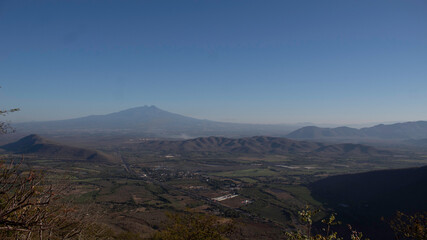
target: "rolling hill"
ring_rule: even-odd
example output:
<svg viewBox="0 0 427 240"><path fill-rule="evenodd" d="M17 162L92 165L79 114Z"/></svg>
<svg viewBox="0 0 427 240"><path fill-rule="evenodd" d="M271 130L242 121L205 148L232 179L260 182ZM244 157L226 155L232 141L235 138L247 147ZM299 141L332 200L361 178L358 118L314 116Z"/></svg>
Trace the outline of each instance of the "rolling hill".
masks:
<svg viewBox="0 0 427 240"><path fill-rule="evenodd" d="M354 144L346 143L344 144L336 144L323 146L315 150L314 149L314 153L318 153L323 155L332 154L330 155L343 154L355 156L364 155L388 155L392 153L384 150L380 150L376 148L370 146L359 144Z"/></svg>
<svg viewBox="0 0 427 240"><path fill-rule="evenodd" d="M16 154L29 154L52 159L69 160L81 160L95 162L112 162L114 161L113 157L99 151L94 150L63 145L59 143L53 142L34 134L32 134L12 143L0 146L0 148L8 152Z"/></svg>
<svg viewBox="0 0 427 240"><path fill-rule="evenodd" d="M301 152L309 152L319 147L318 143L311 142L295 141L284 138L264 137L253 137L236 139L220 137L203 137L181 141L148 141L140 144L139 146L141 149L153 151L180 152L218 152L241 153L260 153L264 154L268 153L275 154L283 154Z"/></svg>
<svg viewBox="0 0 427 240"><path fill-rule="evenodd" d="M412 139L405 141L405 143L410 144L410 145L426 149L427 147L427 138L422 138L424 139Z"/></svg>
<svg viewBox="0 0 427 240"><path fill-rule="evenodd" d="M304 154L327 155L346 155L350 154L355 156L358 155L381 155L390 154L389 152L376 149L376 148L358 144L341 144L329 145L321 143L302 141L298 141L285 138L258 136L254 137L241 138L237 139L220 137L204 137L180 141L145 141L138 145L138 150L182 153L183 152L220 152L244 154L276 154L280 155L287 154Z"/></svg>
<svg viewBox="0 0 427 240"><path fill-rule="evenodd" d="M363 128L359 129L346 127L330 128L323 128L312 126L304 127L289 133L286 137L293 139L314 139L318 140L325 139L396 139L400 140L409 139L418 139L427 138L427 121L418 121L416 122L410 122L391 124L388 125L382 124L371 127Z"/></svg>

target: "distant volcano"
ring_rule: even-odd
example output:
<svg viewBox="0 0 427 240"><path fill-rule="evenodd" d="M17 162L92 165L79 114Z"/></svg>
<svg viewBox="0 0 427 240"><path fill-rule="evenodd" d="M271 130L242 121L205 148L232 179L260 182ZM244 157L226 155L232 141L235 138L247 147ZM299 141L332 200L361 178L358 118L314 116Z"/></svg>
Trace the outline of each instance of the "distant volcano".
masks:
<svg viewBox="0 0 427 240"><path fill-rule="evenodd" d="M297 129L297 126L287 125L246 124L220 122L197 119L165 111L153 106L144 106L129 109L122 111L104 115L94 115L80 118L65 120L38 122L32 122L15 124L16 130L22 132L57 134L84 133L92 133L101 134L105 133L112 134L139 135L154 137L184 137L188 138L206 136L229 136L236 137L260 135L279 136L283 136L287 134L291 131Z"/></svg>

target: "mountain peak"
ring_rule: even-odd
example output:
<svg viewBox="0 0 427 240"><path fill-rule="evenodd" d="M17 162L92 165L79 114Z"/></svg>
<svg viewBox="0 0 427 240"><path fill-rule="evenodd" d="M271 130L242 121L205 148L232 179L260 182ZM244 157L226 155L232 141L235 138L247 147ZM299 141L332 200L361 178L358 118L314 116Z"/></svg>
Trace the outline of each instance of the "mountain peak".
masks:
<svg viewBox="0 0 427 240"><path fill-rule="evenodd" d="M133 109L147 109L158 110L162 110L154 105L143 105L145 106L136 107L128 109L128 110Z"/></svg>
<svg viewBox="0 0 427 240"><path fill-rule="evenodd" d="M1 148L7 151L12 152L16 154L29 154L46 157L48 158L59 159L85 160L92 161L108 162L115 161L115 159L108 155L104 153L94 150L88 149L69 146L58 143L53 142L43 138L35 134L31 134L15 142L1 146Z"/></svg>
<svg viewBox="0 0 427 240"><path fill-rule="evenodd" d="M50 142L48 140L44 138L39 135L35 134L31 134L27 136L22 138L17 142L19 142L23 144L28 145L44 143Z"/></svg>
<svg viewBox="0 0 427 240"><path fill-rule="evenodd" d="M145 111L143 112L150 111L165 111L160 109L154 105L148 106L150 105L145 105L143 106L135 107L127 109L120 111L118 112L122 113L124 112L128 112Z"/></svg>
<svg viewBox="0 0 427 240"><path fill-rule="evenodd" d="M52 143L48 140L47 140L36 134L31 134L27 136L22 138L15 142L2 146L2 148L3 148L9 151L20 151L23 149L28 149L33 147L36 145Z"/></svg>
<svg viewBox="0 0 427 240"><path fill-rule="evenodd" d="M127 135L128 134L155 137L160 137L201 136L220 135L235 136L272 135L280 136L289 133L289 126L277 125L261 125L230 123L219 122L194 118L163 110L153 105L145 105L103 115L94 115L78 118L63 120L33 123L21 123L15 125L17 131L24 132L49 133L62 134L66 133L79 134L83 132L94 132L110 134L110 133Z"/></svg>

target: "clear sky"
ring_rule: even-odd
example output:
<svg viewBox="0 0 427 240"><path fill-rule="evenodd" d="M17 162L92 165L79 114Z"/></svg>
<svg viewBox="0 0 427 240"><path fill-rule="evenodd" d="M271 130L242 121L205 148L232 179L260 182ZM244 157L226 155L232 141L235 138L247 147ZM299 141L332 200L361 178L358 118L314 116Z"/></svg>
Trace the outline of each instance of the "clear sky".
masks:
<svg viewBox="0 0 427 240"><path fill-rule="evenodd" d="M108 1L0 0L0 108L21 107L21 112L10 115L11 121L24 121L60 119L113 112L136 106L153 105L165 110L193 117L222 121L268 123L286 123L303 122L347 124L352 123L427 120L427 0L368 0L346 1L341 0L243 1L224 0L218 1L153 0L149 1Z"/></svg>

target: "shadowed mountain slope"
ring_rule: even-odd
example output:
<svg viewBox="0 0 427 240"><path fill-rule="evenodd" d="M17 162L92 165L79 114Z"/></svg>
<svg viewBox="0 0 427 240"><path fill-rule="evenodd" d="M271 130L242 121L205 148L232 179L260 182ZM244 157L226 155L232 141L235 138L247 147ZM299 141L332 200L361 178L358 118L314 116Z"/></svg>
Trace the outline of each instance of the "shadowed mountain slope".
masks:
<svg viewBox="0 0 427 240"><path fill-rule="evenodd" d="M237 139L218 137L206 137L180 141L146 141L138 145L139 150L170 152L221 152L247 154L293 154L298 153L311 154L315 154L319 155L323 154L332 155L358 154L373 155L388 154L388 152L383 151L367 146L356 144L346 144L328 145L320 143L304 141L298 141L285 138L257 136L255 137L241 138Z"/></svg>
<svg viewBox="0 0 427 240"><path fill-rule="evenodd" d="M287 137L294 139L332 139L336 138L355 139L359 138L386 139L416 139L427 138L427 121L418 121L416 122L409 122L386 125L382 124L367 128L363 128L359 129L346 127L330 128L323 128L312 126L301 128L288 134Z"/></svg>
<svg viewBox="0 0 427 240"><path fill-rule="evenodd" d="M193 118L165 111L153 106L143 106L129 109L122 111L104 115L96 115L73 119L56 121L38 122L20 123L14 125L19 132L53 133L55 134L62 133L71 134L88 132L95 133L100 133L138 135L143 135L151 137L181 137L186 138L198 136L209 136L213 135L232 136L239 136L268 135L283 136L296 129L297 127L289 125L274 125L252 124L227 123Z"/></svg>
<svg viewBox="0 0 427 240"><path fill-rule="evenodd" d="M423 139L413 139L405 141L405 143L415 146L425 148L423 149L427 149L427 138Z"/></svg>
<svg viewBox="0 0 427 240"><path fill-rule="evenodd" d="M64 145L50 141L39 136L34 134L32 134L12 143L4 145L0 147L5 150L17 154L29 154L36 155L42 157L59 159L68 160L84 160L98 162L112 162L113 158L107 154L94 150L82 148L73 147Z"/></svg>
<svg viewBox="0 0 427 240"><path fill-rule="evenodd" d="M314 151L315 153L328 154L346 154L354 156L361 155L383 155L392 154L388 151L380 150L376 148L370 146L359 144L352 144L349 143L345 144L336 144L324 146L319 148Z"/></svg>
<svg viewBox="0 0 427 240"><path fill-rule="evenodd" d="M333 208L341 218L345 218L347 223L361 227L358 229L374 234L382 231L389 234L379 235L367 235L375 239L393 239L390 230L385 223L381 221L381 217L390 218L396 211L400 211L408 213L427 211L427 166L422 167L403 169L387 170L375 171L363 173L342 175L329 177L311 184L310 188L314 197L327 204L327 206Z"/></svg>
<svg viewBox="0 0 427 240"><path fill-rule="evenodd" d="M330 128L323 128L312 126L307 126L309 127L304 127L297 130L287 135L287 137L292 138L311 139L315 139L327 137L363 137L364 135L358 129L346 127Z"/></svg>
<svg viewBox="0 0 427 240"><path fill-rule="evenodd" d="M264 137L255 137L235 139L220 137L203 137L181 141L149 141L142 143L139 147L143 149L157 151L186 152L219 152L242 153L260 153L283 154L301 152L308 152L318 148L320 145L317 143L311 142L295 141L284 138Z"/></svg>
<svg viewBox="0 0 427 240"><path fill-rule="evenodd" d="M329 177L318 181L312 184L313 193L323 199L326 199L332 205L343 203L351 206L363 208L369 202L376 203L380 205L385 204L391 204L396 205L396 210L401 209L417 210L412 207L421 206L427 211L427 205L421 204L427 202L427 170L427 166L423 167L403 169L374 171L363 173L342 175Z"/></svg>

